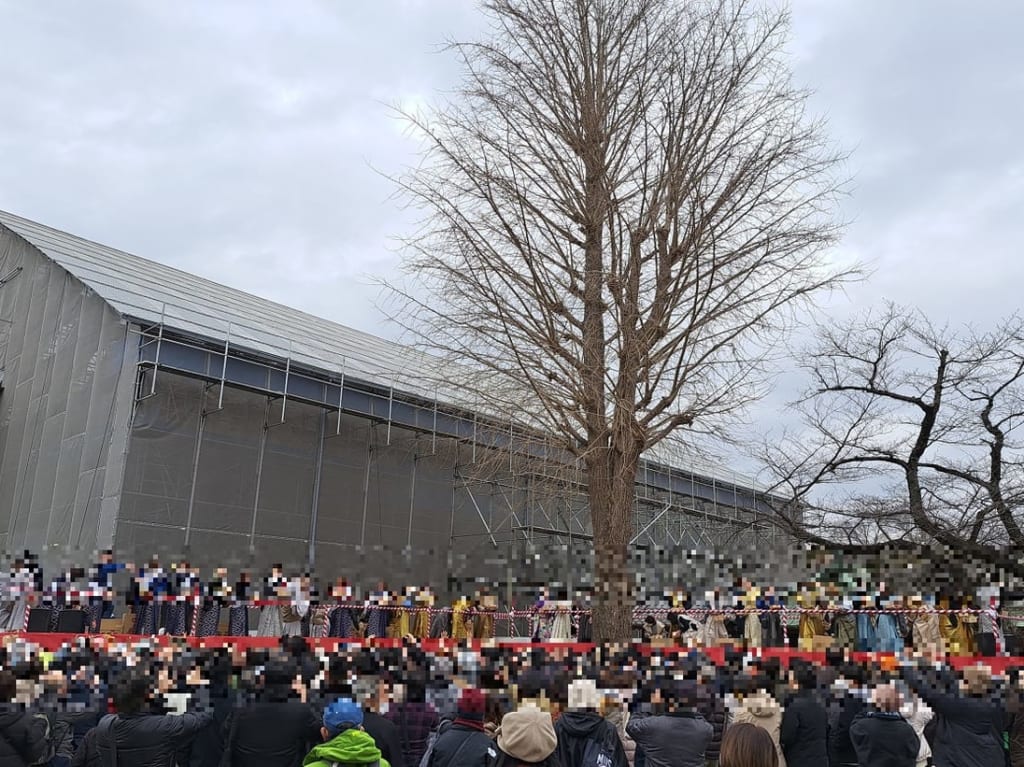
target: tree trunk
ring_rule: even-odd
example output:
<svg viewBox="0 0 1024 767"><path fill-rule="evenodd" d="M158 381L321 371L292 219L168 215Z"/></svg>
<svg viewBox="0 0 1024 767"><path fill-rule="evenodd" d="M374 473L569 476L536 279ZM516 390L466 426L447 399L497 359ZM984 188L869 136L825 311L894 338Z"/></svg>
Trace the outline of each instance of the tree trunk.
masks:
<svg viewBox="0 0 1024 767"><path fill-rule="evenodd" d="M594 570L596 591L593 602L593 627L594 641L604 643L623 643L631 640L634 598L628 557L632 528L633 501L637 459L623 454L612 448L598 450L587 460L588 488L594 539Z"/></svg>

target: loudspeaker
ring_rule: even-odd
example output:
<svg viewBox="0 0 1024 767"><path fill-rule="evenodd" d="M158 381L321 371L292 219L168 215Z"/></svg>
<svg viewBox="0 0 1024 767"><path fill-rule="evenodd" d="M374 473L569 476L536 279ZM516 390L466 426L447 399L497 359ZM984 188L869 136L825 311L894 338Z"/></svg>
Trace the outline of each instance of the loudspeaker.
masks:
<svg viewBox="0 0 1024 767"><path fill-rule="evenodd" d="M85 633L87 616L85 610L64 610L59 615L57 630L58 633Z"/></svg>
<svg viewBox="0 0 1024 767"><path fill-rule="evenodd" d="M50 625L51 617L53 612L51 608L44 607L30 608L27 631L33 633L41 633L50 631Z"/></svg>

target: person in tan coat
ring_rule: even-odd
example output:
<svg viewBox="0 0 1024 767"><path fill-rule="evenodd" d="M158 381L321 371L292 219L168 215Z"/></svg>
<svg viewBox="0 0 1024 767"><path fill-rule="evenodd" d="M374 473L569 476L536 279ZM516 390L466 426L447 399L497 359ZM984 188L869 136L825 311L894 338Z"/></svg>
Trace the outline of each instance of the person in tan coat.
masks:
<svg viewBox="0 0 1024 767"><path fill-rule="evenodd" d="M737 681L734 691L734 696L730 705L728 726L739 723L748 723L762 728L768 732L777 751L780 767L787 767L780 741L783 708L765 688L767 686L756 678L752 677Z"/></svg>
<svg viewBox="0 0 1024 767"><path fill-rule="evenodd" d="M626 732L626 727L629 721L630 715L628 709L628 702L620 690L605 690L602 697L602 713L605 719L615 727L625 752L629 767L633 767L635 761L636 743Z"/></svg>

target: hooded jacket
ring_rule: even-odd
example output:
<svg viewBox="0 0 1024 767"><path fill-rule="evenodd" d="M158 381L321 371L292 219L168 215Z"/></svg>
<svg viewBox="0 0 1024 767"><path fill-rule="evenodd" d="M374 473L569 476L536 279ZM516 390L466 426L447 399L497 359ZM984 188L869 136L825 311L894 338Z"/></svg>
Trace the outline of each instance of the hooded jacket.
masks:
<svg viewBox="0 0 1024 767"><path fill-rule="evenodd" d="M919 749L919 739L912 726L897 713L885 713L867 712L858 716L850 728L850 736L860 765L869 765L873 767L915 767Z"/></svg>
<svg viewBox="0 0 1024 767"><path fill-rule="evenodd" d="M373 738L362 730L353 728L345 730L330 740L316 746L307 754L302 763L303 767L331 767L335 764L342 765L379 765L379 767L390 767L375 744Z"/></svg>
<svg viewBox="0 0 1024 767"><path fill-rule="evenodd" d="M646 764L652 767L702 767L705 763L705 751L714 734L714 727L699 714L690 710L683 710L664 715L631 718L627 726L627 733L636 741L637 747L643 751Z"/></svg>
<svg viewBox="0 0 1024 767"><path fill-rule="evenodd" d="M501 726L497 730L496 741L498 753L494 763L494 767L509 767L513 765L546 765L546 767L555 767L561 764L556 756L557 740L550 715L537 707L526 705L503 717Z"/></svg>
<svg viewBox="0 0 1024 767"><path fill-rule="evenodd" d="M559 760L562 765L574 767L597 767L597 764L587 764L585 757L588 745L592 741L597 744L603 757L608 757L606 762L603 758L600 767L629 767L628 760L615 726L595 711L570 710L564 713L555 724L555 732L558 743L556 751Z"/></svg>
<svg viewBox="0 0 1024 767"><path fill-rule="evenodd" d="M779 759L779 767L787 767L780 741L780 733L783 713L781 705L773 698L764 692L742 699L733 710L730 724L743 723L753 724L766 730L770 735L775 746Z"/></svg>
<svg viewBox="0 0 1024 767"><path fill-rule="evenodd" d="M636 748L636 742L627 734L626 730L630 717L629 712L625 705L621 704L611 708L605 715L605 720L613 725L617 731L624 750L629 767L634 767Z"/></svg>
<svg viewBox="0 0 1024 767"><path fill-rule="evenodd" d="M47 747L46 736L46 722L26 711L5 706L0 709L0 767L26 767L44 756Z"/></svg>
<svg viewBox="0 0 1024 767"><path fill-rule="evenodd" d="M439 733L429 757L429 767L485 767L496 755L496 750L492 741L482 729L478 729L456 722Z"/></svg>

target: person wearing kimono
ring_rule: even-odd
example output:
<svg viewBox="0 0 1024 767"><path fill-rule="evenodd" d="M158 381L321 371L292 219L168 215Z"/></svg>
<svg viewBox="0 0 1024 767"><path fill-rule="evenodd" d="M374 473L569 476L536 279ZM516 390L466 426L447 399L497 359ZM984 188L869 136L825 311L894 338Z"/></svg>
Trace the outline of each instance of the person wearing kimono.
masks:
<svg viewBox="0 0 1024 767"><path fill-rule="evenodd" d="M806 652L814 650L815 638L828 635L828 630L825 612L820 612L823 606L820 602L809 604L806 610L814 610L810 612L801 612L799 620L799 649Z"/></svg>
<svg viewBox="0 0 1024 767"><path fill-rule="evenodd" d="M452 632L452 612L448 610L439 610L434 612L430 620L429 636L433 639L446 638L450 637ZM431 607L433 607L433 602L434 598L431 594Z"/></svg>
<svg viewBox="0 0 1024 767"><path fill-rule="evenodd" d="M549 601L547 588L541 590L540 596L534 606L531 624L531 636L534 642L545 642L550 641L552 634L552 629L554 618L554 603Z"/></svg>
<svg viewBox="0 0 1024 767"><path fill-rule="evenodd" d="M387 594L386 606L388 609L386 637L390 639L401 639L409 633L410 627L409 610L412 606L411 600L406 596L400 595L396 592Z"/></svg>
<svg viewBox="0 0 1024 767"><path fill-rule="evenodd" d="M852 612L853 605L851 600L844 600L842 605L834 612L831 629L837 647L853 651L857 649L857 618Z"/></svg>
<svg viewBox="0 0 1024 767"><path fill-rule="evenodd" d="M285 593L283 570L281 565L277 564L272 567L270 575L263 582L261 592L262 600L271 604L262 605L257 631L259 637L281 637L285 631L281 615L281 600Z"/></svg>
<svg viewBox="0 0 1024 767"><path fill-rule="evenodd" d="M495 631L495 615L497 611L496 598L487 592L478 592L474 609L473 632L473 639L490 639L494 637Z"/></svg>
<svg viewBox="0 0 1024 767"><path fill-rule="evenodd" d="M472 637L472 611L470 602L467 597L463 596L454 602L452 606L451 631L451 638L459 641L463 641Z"/></svg>
<svg viewBox="0 0 1024 767"><path fill-rule="evenodd" d="M746 584L746 589L742 596L742 607L747 611L743 620L743 636L744 646L748 648L759 648L763 646L763 631L759 613L757 611L757 602L760 590L755 588L750 584Z"/></svg>
<svg viewBox="0 0 1024 767"><path fill-rule="evenodd" d="M943 599L944 611L940 614L939 623L940 634L947 651L950 655L959 656L968 656L974 654L973 634L970 624L973 617L962 611L964 607L961 599L954 598Z"/></svg>
<svg viewBox="0 0 1024 767"><path fill-rule="evenodd" d="M159 632L161 600L166 594L167 580L157 558L153 558L147 566L140 568L133 582L133 592L132 597L135 608L135 617L132 634L154 636Z"/></svg>
<svg viewBox="0 0 1024 767"><path fill-rule="evenodd" d="M415 609L413 613L410 634L419 641L430 637L431 621L431 609L433 605L433 596L428 586L415 591L414 598Z"/></svg>
<svg viewBox="0 0 1024 767"><path fill-rule="evenodd" d="M187 632L187 626L186 601L187 597L186 574L182 569L182 565L172 562L170 575L166 578L167 589L163 592L164 597L160 606L160 617L159 626L163 633L175 636L184 636Z"/></svg>
<svg viewBox="0 0 1024 767"><path fill-rule="evenodd" d="M244 570L240 573L239 578L229 596L229 636L249 636L249 602L253 595L251 576L248 571Z"/></svg>
<svg viewBox="0 0 1024 767"><path fill-rule="evenodd" d="M911 605L912 609L916 610L912 617L911 624L912 641L915 651L922 652L932 652L941 654L945 652L944 646L940 629L940 616L935 610L934 604L926 601L919 595L912 598Z"/></svg>
<svg viewBox="0 0 1024 767"><path fill-rule="evenodd" d="M283 629L282 636L303 636L303 620L309 613L311 602L310 584L307 578L293 578L286 580L281 588L279 612Z"/></svg>
<svg viewBox="0 0 1024 767"><path fill-rule="evenodd" d="M220 620L223 607L228 604L230 588L228 582L226 568L218 568L215 572L213 579L206 584L202 594L202 599L197 627L197 636L204 637L218 635Z"/></svg>
<svg viewBox="0 0 1024 767"><path fill-rule="evenodd" d="M876 623L877 651L888 653L901 653L904 648L904 639L901 627L902 620L895 611L879 612ZM896 600L888 599L884 601L879 600L879 607L889 609L899 609L903 606Z"/></svg>
<svg viewBox="0 0 1024 767"><path fill-rule="evenodd" d="M389 620L389 615L386 607L388 599L388 593L385 587L379 591L372 593L367 601L361 623L365 624L364 635L365 639L378 638L386 638Z"/></svg>
<svg viewBox="0 0 1024 767"><path fill-rule="evenodd" d="M339 578L333 587L331 595L334 601L329 617L329 637L352 638L358 636L360 611L353 606L355 600L353 588L347 584L344 579Z"/></svg>

